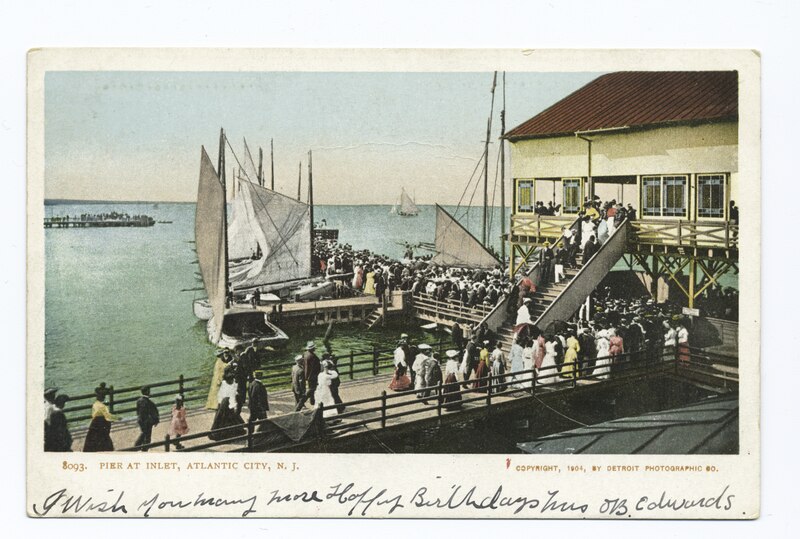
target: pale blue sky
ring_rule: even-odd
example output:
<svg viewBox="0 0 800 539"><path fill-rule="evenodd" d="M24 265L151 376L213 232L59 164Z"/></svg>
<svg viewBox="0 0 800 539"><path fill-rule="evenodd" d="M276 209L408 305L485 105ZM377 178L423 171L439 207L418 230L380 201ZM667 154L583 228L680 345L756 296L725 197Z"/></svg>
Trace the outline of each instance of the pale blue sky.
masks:
<svg viewBox="0 0 800 539"><path fill-rule="evenodd" d="M304 176L308 149L314 150L315 202L323 204L366 203L393 204L402 185L422 203L456 204L480 156L490 107L491 73L309 73L287 72L242 73L152 72L48 72L45 81L45 194L47 198L193 201L195 197L201 144L216 162L219 127L224 127L237 155L242 156L242 137L246 137L255 159L260 144L268 161L269 138L275 138L276 189L292 195L296 193L298 162L303 160ZM506 77L507 129L512 128L597 77L599 73L508 73ZM489 180L493 184L502 97L501 74L498 74ZM235 163L229 151L228 165Z"/></svg>

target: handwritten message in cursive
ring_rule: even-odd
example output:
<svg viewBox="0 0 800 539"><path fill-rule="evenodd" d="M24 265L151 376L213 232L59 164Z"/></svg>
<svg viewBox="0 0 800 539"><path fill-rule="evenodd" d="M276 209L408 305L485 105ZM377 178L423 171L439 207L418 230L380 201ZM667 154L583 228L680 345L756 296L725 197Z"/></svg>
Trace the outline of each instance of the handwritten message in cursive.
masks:
<svg viewBox="0 0 800 539"><path fill-rule="evenodd" d="M735 509L735 495L728 484L714 492L685 494L660 490L627 497L583 494L576 496L557 490L544 489L540 492L511 492L501 485L492 488L455 484L446 488L427 486L396 490L372 485L360 485L351 482L332 485L317 489L294 492L271 490L263 492L245 492L235 497L218 496L208 492L200 492L180 497L172 497L156 491L136 500L123 490L110 489L100 494L71 491L63 487L32 503L33 513L38 516L127 516L140 517L163 516L214 516L267 517L290 514L300 516L320 513L333 516L379 517L391 516L410 517L432 510L440 512L444 517L448 513L500 517L517 516L531 518L552 516L565 517L599 516L606 517L638 517L675 515L683 517L708 516L711 509L721 517L730 516Z"/></svg>

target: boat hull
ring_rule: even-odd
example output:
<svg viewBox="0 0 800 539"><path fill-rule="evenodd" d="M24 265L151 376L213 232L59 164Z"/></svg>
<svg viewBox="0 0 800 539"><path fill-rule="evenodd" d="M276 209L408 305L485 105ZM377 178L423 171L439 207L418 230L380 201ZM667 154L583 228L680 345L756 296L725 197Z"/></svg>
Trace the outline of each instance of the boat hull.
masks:
<svg viewBox="0 0 800 539"><path fill-rule="evenodd" d="M268 321L267 316L264 312L256 310L239 310L230 313L226 313L222 332L219 338L215 343L214 338L216 331L216 321L213 317L208 320L207 327L209 340L218 347L231 349L242 346L252 345L258 347L269 346L275 348L281 348L287 345L289 339L288 335L275 325Z"/></svg>
<svg viewBox="0 0 800 539"><path fill-rule="evenodd" d="M207 299L196 299L193 303L193 310L194 314L198 319L203 320L210 320L213 314L212 309L210 303Z"/></svg>
<svg viewBox="0 0 800 539"><path fill-rule="evenodd" d="M303 286L291 292L291 296L297 301L309 301L332 296L335 290L335 283L330 281L324 281L319 283L312 283Z"/></svg>

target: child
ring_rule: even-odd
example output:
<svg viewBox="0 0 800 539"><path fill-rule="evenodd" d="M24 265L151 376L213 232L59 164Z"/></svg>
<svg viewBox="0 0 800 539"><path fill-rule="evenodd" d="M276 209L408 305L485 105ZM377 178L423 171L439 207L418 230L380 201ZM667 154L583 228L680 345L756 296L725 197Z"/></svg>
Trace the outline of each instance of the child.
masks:
<svg viewBox="0 0 800 539"><path fill-rule="evenodd" d="M175 403L172 409L172 417L169 432L170 436L174 437L174 441L176 449L183 449L184 447L179 440L181 435L187 434L189 430L186 420L186 411L184 407L184 402L182 397L179 394L175 399Z"/></svg>

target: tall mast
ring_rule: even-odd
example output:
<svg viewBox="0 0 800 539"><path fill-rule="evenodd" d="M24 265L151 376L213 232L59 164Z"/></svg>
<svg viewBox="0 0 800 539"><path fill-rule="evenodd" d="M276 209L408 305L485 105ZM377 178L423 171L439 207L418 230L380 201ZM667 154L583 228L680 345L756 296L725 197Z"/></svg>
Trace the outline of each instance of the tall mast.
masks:
<svg viewBox="0 0 800 539"><path fill-rule="evenodd" d="M482 242L484 246L487 246L487 230L488 190L488 169L489 147L491 132L491 128L495 90L497 75L497 70L494 73L491 91L492 96L491 101L490 115L487 124L487 132L485 144L484 159L484 190L483 213Z"/></svg>
<svg viewBox="0 0 800 539"><path fill-rule="evenodd" d="M258 176L257 180L259 185L263 187L264 186L263 167L263 151L261 147L259 147L259 155Z"/></svg>
<svg viewBox="0 0 800 539"><path fill-rule="evenodd" d="M500 117L501 121L500 148L501 155L500 170L501 177L500 190L500 196L501 200L500 209L501 235L501 261L505 264L506 246L505 236L506 232L505 211L505 150L504 146L506 103L506 95L505 70L502 75L503 89L503 106Z"/></svg>
<svg viewBox="0 0 800 539"><path fill-rule="evenodd" d="M227 195L225 155L225 143L226 139L223 127L220 130L220 137L218 161L218 169L220 176L220 180L223 190L223 214L224 236L224 256L225 260L224 269L224 275L226 295L227 293L229 282L228 255L228 237L227 214Z"/></svg>
<svg viewBox="0 0 800 539"><path fill-rule="evenodd" d="M302 161L299 162L298 173L297 195L297 201L301 201L301 194L302 172Z"/></svg>
<svg viewBox="0 0 800 539"><path fill-rule="evenodd" d="M314 214L313 191L312 157L312 153L309 149L308 156L309 161L308 170L308 202L310 214L311 232L310 230L311 238L310 236L311 244L311 251L312 255L309 262L312 273L313 271L313 256L314 234Z"/></svg>
<svg viewBox="0 0 800 539"><path fill-rule="evenodd" d="M273 140L272 138L270 142L271 158L271 188L274 192L275 188L274 164L274 151Z"/></svg>

